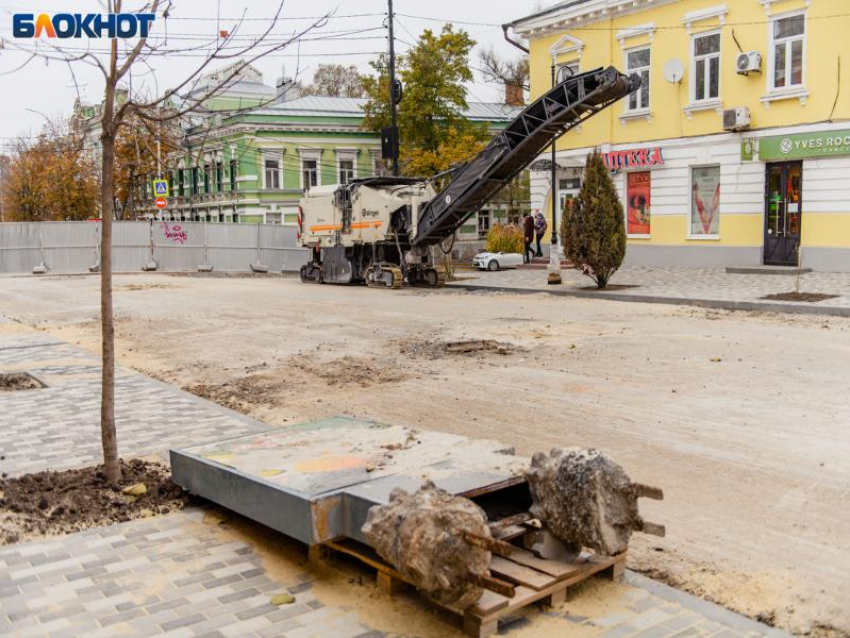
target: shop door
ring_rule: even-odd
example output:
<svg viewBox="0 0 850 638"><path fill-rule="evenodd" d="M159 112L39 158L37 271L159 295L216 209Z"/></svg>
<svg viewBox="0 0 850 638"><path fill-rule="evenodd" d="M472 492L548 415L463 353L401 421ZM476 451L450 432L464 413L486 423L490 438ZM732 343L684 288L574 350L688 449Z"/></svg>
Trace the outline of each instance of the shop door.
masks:
<svg viewBox="0 0 850 638"><path fill-rule="evenodd" d="M764 251L764 264L769 265L783 265L796 266L801 234L802 199L802 162L785 162L766 165L766 201Z"/></svg>

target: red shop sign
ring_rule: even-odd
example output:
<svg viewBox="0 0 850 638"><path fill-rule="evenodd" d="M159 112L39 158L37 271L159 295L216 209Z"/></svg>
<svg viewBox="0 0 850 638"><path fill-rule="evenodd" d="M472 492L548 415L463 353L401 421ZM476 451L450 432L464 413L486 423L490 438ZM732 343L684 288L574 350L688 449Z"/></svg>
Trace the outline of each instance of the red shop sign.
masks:
<svg viewBox="0 0 850 638"><path fill-rule="evenodd" d="M622 169L651 168L664 165L664 161L662 155L660 147L650 147L652 148L634 149L603 153L603 160L606 167L611 171L616 171Z"/></svg>

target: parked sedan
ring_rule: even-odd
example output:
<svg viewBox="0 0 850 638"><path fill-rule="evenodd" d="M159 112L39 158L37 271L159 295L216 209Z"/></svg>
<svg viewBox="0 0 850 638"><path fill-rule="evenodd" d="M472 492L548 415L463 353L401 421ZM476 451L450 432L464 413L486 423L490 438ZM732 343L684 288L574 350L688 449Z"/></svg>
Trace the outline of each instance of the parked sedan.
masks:
<svg viewBox="0 0 850 638"><path fill-rule="evenodd" d="M517 253L508 253L500 252L496 253L488 252L484 252L475 255L472 260L473 266L482 269L493 271L510 268L515 268L524 262L521 254Z"/></svg>

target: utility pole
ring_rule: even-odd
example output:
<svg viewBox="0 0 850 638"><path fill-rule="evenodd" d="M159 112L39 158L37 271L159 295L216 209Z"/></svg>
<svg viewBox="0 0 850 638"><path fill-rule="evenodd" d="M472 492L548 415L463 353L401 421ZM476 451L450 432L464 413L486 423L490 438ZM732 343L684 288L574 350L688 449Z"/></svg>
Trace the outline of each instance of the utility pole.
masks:
<svg viewBox="0 0 850 638"><path fill-rule="evenodd" d="M394 151L392 159L392 172L394 176L399 176L399 164L398 151L399 145L397 119L397 105L395 67L394 34L394 21L393 0L388 0L389 53L389 92L391 112L391 126L393 131L394 139L393 147Z"/></svg>
<svg viewBox="0 0 850 638"><path fill-rule="evenodd" d="M556 145L557 137L553 137L551 148L551 208L552 220L550 244L550 250L554 250L558 242L557 239L557 203L558 195L557 172ZM551 68L551 84L553 89L557 81L557 69L554 59Z"/></svg>

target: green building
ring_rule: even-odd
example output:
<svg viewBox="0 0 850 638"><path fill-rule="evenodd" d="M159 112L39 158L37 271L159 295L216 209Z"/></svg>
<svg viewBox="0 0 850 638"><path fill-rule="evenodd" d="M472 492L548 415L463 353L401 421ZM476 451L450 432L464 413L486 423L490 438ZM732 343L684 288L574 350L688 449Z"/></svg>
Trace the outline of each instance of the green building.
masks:
<svg viewBox="0 0 850 638"><path fill-rule="evenodd" d="M314 96L301 97L287 80L278 80L276 88L265 84L259 71L249 66L223 93L209 102L209 113L196 117L185 125L186 152L181 158L169 158L171 194L164 212L153 208L151 187L148 183L145 213L158 219L253 223L296 224L297 207L303 191L313 186L331 185L380 174L384 171L379 135L362 129L364 99ZM470 103L466 115L470 120L487 123L495 134L517 115L519 109L495 103ZM215 83L227 73L227 68L208 74L195 90L202 93L206 82ZM477 239L479 229L490 224L486 221L471 220L464 231Z"/></svg>

